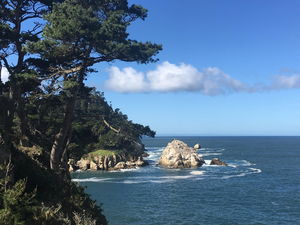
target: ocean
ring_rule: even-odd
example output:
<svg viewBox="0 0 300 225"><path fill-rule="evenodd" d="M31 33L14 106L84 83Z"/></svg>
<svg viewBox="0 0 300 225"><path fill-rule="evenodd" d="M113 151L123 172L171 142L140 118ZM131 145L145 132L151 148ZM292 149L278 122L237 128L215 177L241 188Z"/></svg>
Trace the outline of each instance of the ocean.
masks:
<svg viewBox="0 0 300 225"><path fill-rule="evenodd" d="M154 138L144 138L143 141L150 155L147 159L151 165L142 168L115 172L76 172L72 174L73 180L86 188L86 192L90 194L92 198L101 204L110 225L211 225L225 224L223 225L246 224L267 225L300 224L300 137L158 137ZM203 147L199 150L208 164L212 158L217 157L228 163L228 167L205 165L197 169L167 169L159 167L156 163L164 147L174 139L179 139L193 147L197 142Z"/></svg>

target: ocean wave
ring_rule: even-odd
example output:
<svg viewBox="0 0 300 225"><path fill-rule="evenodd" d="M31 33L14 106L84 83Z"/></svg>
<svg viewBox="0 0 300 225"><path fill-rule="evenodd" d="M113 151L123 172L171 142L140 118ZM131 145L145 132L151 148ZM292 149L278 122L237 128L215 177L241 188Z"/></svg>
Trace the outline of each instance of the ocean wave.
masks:
<svg viewBox="0 0 300 225"><path fill-rule="evenodd" d="M101 182L111 180L114 178L103 178L91 177L93 178L89 178L77 179L76 178L72 179L72 181L77 182Z"/></svg>
<svg viewBox="0 0 300 225"><path fill-rule="evenodd" d="M239 163L239 164L243 166L248 166L257 165L246 160L241 160L237 162Z"/></svg>
<svg viewBox="0 0 300 225"><path fill-rule="evenodd" d="M222 153L203 153L200 155L205 156L213 156L222 155Z"/></svg>
<svg viewBox="0 0 300 225"><path fill-rule="evenodd" d="M115 182L118 183L131 184L135 184L144 183L148 181L140 180L142 181L136 180L123 180L125 181Z"/></svg>
<svg viewBox="0 0 300 225"><path fill-rule="evenodd" d="M237 165L236 164L229 163L227 164L229 167L236 168L237 168Z"/></svg>
<svg viewBox="0 0 300 225"><path fill-rule="evenodd" d="M191 175L184 175L180 176L162 176L156 178L163 179L188 179L194 177Z"/></svg>
<svg viewBox="0 0 300 225"><path fill-rule="evenodd" d="M235 177L242 177L247 175L247 173L242 173L233 175L222 176L221 179L227 179Z"/></svg>
<svg viewBox="0 0 300 225"><path fill-rule="evenodd" d="M204 171L191 171L190 174L195 175L202 175L206 172Z"/></svg>
<svg viewBox="0 0 300 225"><path fill-rule="evenodd" d="M235 160L233 161L228 163L228 166L236 168L236 167L240 167L240 166L244 167L248 167L250 166L257 165L246 160Z"/></svg>
<svg viewBox="0 0 300 225"><path fill-rule="evenodd" d="M236 174L224 176L221 177L221 179L227 179L235 177L241 177L252 174L257 174L262 172L262 170L257 168L249 168L248 170L240 173L241 174Z"/></svg>
<svg viewBox="0 0 300 225"><path fill-rule="evenodd" d="M252 173L261 173L263 171L261 169L255 168L248 168L254 172Z"/></svg>

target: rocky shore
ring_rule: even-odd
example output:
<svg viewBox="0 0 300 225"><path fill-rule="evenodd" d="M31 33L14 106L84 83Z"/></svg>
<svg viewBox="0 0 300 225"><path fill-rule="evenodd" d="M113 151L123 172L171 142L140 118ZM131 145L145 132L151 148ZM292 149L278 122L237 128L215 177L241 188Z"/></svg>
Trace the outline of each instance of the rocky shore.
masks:
<svg viewBox="0 0 300 225"><path fill-rule="evenodd" d="M94 170L92 171L101 170L113 170L128 169L140 167L144 166L149 164L143 159L143 154L139 154L133 155L125 152L115 151L101 150L97 150L99 151L92 152L88 154L83 157L78 161L73 160L69 160L69 172L73 172L77 170Z"/></svg>
<svg viewBox="0 0 300 225"><path fill-rule="evenodd" d="M148 165L148 162L144 160L144 157L148 157L150 155L144 151L144 148L140 148L135 151L131 152L112 150L99 150L89 153L85 155L79 160L70 159L68 163L70 172L73 172L77 170L81 170L83 171L90 170L94 171L99 170L104 170L109 171L114 170L129 169L141 167ZM194 168L201 167L205 162L201 155L197 151L201 148L200 144L195 144L194 147L190 147L182 141L178 140L173 140L165 147L162 153L158 162L158 165L168 168L174 169L181 168ZM210 165L227 166L227 164L218 158L213 158L210 163Z"/></svg>

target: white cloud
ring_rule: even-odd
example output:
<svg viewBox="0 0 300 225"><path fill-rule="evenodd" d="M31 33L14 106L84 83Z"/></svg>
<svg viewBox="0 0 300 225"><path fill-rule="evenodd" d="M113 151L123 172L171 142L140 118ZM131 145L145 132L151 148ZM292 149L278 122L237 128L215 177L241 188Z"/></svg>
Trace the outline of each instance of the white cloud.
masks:
<svg viewBox="0 0 300 225"><path fill-rule="evenodd" d="M174 64L168 62L164 62L157 66L156 70L148 71L146 75L150 90L153 91L167 92L176 91L192 91L197 89L197 83L199 83L200 79L197 69L189 65L183 64L178 66Z"/></svg>
<svg viewBox="0 0 300 225"><path fill-rule="evenodd" d="M1 72L0 70L1 77L1 81L4 83L8 81L9 73L7 69L5 68L7 67L2 67Z"/></svg>
<svg viewBox="0 0 300 225"><path fill-rule="evenodd" d="M271 86L271 89L287 89L300 88L300 75L298 74L294 74L290 76L279 75L274 78L273 83Z"/></svg>
<svg viewBox="0 0 300 225"><path fill-rule="evenodd" d="M200 71L191 65L182 63L183 64L177 65L167 62L163 62L156 67L156 69L146 72L139 72L131 67L124 68L122 70L116 67L111 67L109 70L109 78L106 82L106 87L111 90L124 93L141 92L199 92L205 95L213 96L232 93L243 92L252 93L283 89L287 89L300 88L300 74L294 74L290 76L278 75L268 84L263 84L249 85L233 78L216 67L209 67Z"/></svg>
<svg viewBox="0 0 300 225"><path fill-rule="evenodd" d="M136 70L130 67L125 68L122 70L116 67L111 67L109 71L109 78L106 82L106 88L119 92L177 92L181 91L192 92L200 92L205 95L217 95L242 91L246 89L245 85L226 74L217 68L211 67L205 69L201 71L191 65L185 64L183 63L179 65L172 64L168 62L164 62L159 64L156 69L145 73L136 71Z"/></svg>
<svg viewBox="0 0 300 225"><path fill-rule="evenodd" d="M146 89L147 84L146 83L144 79L144 74L140 72L138 72L134 69L130 67L125 68L122 70L116 67L111 67L109 70L109 76L110 74L109 80L106 81L106 87L111 90L113 90L119 92L125 92L123 93L130 92L144 92Z"/></svg>

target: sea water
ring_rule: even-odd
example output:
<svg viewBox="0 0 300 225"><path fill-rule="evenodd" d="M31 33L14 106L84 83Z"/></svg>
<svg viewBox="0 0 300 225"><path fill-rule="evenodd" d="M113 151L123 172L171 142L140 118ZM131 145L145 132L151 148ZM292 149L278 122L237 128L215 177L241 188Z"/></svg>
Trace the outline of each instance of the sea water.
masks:
<svg viewBox="0 0 300 225"><path fill-rule="evenodd" d="M77 172L72 174L73 180L81 185L86 186L86 190L102 207L110 225L121 225L125 224L134 225L162 225L241 224L300 224L300 137L158 137L156 138L145 138L143 141L150 156L147 159L150 165L139 169L123 170L116 172ZM204 158L207 164L197 169L165 169L156 165L163 148L175 138L181 140L192 146L198 142L203 147L198 151ZM229 164L227 167L209 165L211 159L217 157Z"/></svg>

